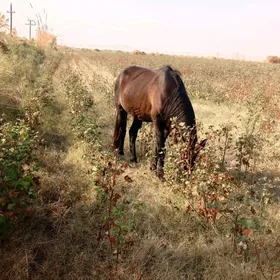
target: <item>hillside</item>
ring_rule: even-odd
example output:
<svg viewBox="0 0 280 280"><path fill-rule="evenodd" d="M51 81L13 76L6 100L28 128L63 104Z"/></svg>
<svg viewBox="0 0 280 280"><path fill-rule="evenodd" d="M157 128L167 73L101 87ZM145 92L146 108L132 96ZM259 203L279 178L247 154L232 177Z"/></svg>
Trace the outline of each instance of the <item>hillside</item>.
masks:
<svg viewBox="0 0 280 280"><path fill-rule="evenodd" d="M165 55L142 55L120 52L62 48L55 50L41 50L33 43L13 41L8 44L9 53L0 53L1 166L0 231L1 235L0 262L0 279L182 279L278 279L280 275L279 203L280 173L279 169L280 149L280 118L279 87L280 67L274 64ZM133 64L154 67L169 64L180 71L194 107L198 124L199 139L207 138L208 142L198 161L196 169L191 179L179 170L180 147L184 144L173 145L172 137L168 138L166 162L166 182L160 182L149 170L154 141L152 126L144 123L137 140L138 164L129 164L128 134L126 138L125 157L117 158L111 148L115 120L114 97L113 91L115 78L122 69Z"/></svg>

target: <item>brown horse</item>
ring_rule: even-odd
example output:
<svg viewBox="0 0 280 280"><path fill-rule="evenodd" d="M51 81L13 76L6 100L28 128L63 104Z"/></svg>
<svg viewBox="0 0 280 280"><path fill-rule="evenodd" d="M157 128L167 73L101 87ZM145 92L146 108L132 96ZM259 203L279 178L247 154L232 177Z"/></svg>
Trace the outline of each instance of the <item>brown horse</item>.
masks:
<svg viewBox="0 0 280 280"><path fill-rule="evenodd" d="M191 156L190 161L190 171L194 169L195 160L199 152L206 145L206 140L201 141L197 146L197 138L195 116L193 108L188 96L180 73L169 66L165 66L158 69L150 69L136 66L132 66L125 69L118 77L115 84L115 103L117 112L114 135L114 148L118 150L120 155L124 155L124 141L126 132L127 118L128 113L132 115L134 119L129 131L131 160L133 162L137 162L135 144L138 131L141 127L143 122L152 122L155 130L156 143L155 156L151 166L151 170L156 170L159 162L157 174L159 178L163 179L164 173L165 142L171 130L171 117L177 117L178 122L184 122L186 126L190 128L190 152Z"/></svg>

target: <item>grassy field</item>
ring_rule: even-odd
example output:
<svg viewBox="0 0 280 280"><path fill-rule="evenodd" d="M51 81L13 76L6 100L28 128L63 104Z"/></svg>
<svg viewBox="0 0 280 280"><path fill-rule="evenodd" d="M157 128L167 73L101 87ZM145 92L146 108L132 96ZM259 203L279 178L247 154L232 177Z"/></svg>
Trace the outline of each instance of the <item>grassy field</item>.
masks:
<svg viewBox="0 0 280 280"><path fill-rule="evenodd" d="M0 253L0 279L134 279L141 280L168 279L280 279L280 256L279 221L280 173L279 169L280 151L279 135L280 131L280 69L278 65L263 63L162 55L139 55L130 53L63 48L56 50L41 50L35 44L12 41L8 44L9 53L0 53L0 110L1 114L0 209L1 242ZM145 124L140 131L137 141L138 164L129 164L128 136L126 140L125 156L119 159L111 148L115 117L113 86L116 77L123 68L133 64L154 67L169 64L181 72L196 113L199 139L207 138L208 142L198 161L196 170L190 179L180 168L183 143L174 146L171 136L167 141L166 172L166 182L162 183L148 170L154 143L151 124Z"/></svg>

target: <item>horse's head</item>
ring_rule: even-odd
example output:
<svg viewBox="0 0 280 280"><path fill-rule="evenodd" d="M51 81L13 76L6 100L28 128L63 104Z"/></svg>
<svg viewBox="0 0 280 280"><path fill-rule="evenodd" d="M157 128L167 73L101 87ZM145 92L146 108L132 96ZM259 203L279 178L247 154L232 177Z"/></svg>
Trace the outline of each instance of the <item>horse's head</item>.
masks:
<svg viewBox="0 0 280 280"><path fill-rule="evenodd" d="M199 142L198 144L197 139L195 136L195 140L190 143L188 150L188 156L184 159L186 159L184 168L190 173L192 173L194 170L196 164L196 160L201 150L205 147L207 140L208 139L205 139Z"/></svg>
<svg viewBox="0 0 280 280"><path fill-rule="evenodd" d="M205 147L207 140L208 139L205 139L203 140L198 143L197 142L192 153L190 170L191 172L193 171L195 166L196 160L201 150Z"/></svg>
<svg viewBox="0 0 280 280"><path fill-rule="evenodd" d="M183 122L177 125L173 125L172 130L171 128L172 134L173 142L175 145L181 143L185 148L181 149L184 151L181 155L182 158L184 163L183 162L184 169L190 173L194 171L196 160L201 150L205 147L207 140L208 139L205 139L199 142L197 140L197 131L195 126L192 127L188 126L187 128Z"/></svg>

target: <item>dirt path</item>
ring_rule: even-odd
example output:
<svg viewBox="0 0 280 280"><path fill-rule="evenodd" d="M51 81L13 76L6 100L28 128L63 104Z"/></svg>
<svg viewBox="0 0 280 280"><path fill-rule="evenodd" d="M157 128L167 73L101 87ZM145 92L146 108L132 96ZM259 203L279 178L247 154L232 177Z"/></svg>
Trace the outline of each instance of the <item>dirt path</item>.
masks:
<svg viewBox="0 0 280 280"><path fill-rule="evenodd" d="M115 113L113 101L113 88L114 78L112 74L101 65L97 65L85 58L79 55L75 55L77 56L71 61L71 68L81 73L85 84L89 90L92 94L96 107L96 112L97 118L96 122L99 128L102 133L100 137L105 146L111 145L112 139L112 133L115 120Z"/></svg>
<svg viewBox="0 0 280 280"><path fill-rule="evenodd" d="M114 77L113 76L104 66L100 65L93 64L93 63L88 61L87 59L83 58L82 58L79 65L85 68L83 69L86 69L87 68L89 72L85 73L89 75L90 75L91 72L95 72L96 73L102 76L111 83L114 81Z"/></svg>

